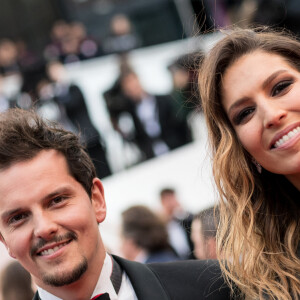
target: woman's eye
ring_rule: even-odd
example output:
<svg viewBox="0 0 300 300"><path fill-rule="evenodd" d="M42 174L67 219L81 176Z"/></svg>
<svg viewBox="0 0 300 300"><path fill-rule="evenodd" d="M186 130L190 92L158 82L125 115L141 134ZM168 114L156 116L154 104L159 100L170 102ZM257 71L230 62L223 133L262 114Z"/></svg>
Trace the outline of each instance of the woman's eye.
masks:
<svg viewBox="0 0 300 300"><path fill-rule="evenodd" d="M282 81L275 85L272 90L271 93L272 97L276 96L282 92L290 86L293 82L292 80L287 80L289 81Z"/></svg>
<svg viewBox="0 0 300 300"><path fill-rule="evenodd" d="M253 107L248 107L250 108L246 108L242 110L234 117L233 122L235 125L239 125L246 121L248 116L252 114L254 112L255 108Z"/></svg>

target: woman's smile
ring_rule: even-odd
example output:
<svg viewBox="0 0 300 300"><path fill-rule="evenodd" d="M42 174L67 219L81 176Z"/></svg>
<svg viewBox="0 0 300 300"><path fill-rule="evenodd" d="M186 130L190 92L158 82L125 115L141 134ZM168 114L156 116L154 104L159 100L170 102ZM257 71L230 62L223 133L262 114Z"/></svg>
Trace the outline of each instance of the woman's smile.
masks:
<svg viewBox="0 0 300 300"><path fill-rule="evenodd" d="M225 72L222 83L222 89L223 93L222 104L235 130L240 141L244 147L254 159L266 169L271 172L285 175L285 176L298 174L300 179L300 103L299 99L300 93L300 73L285 60L281 56L261 51L256 51L249 54L245 54L234 62Z"/></svg>

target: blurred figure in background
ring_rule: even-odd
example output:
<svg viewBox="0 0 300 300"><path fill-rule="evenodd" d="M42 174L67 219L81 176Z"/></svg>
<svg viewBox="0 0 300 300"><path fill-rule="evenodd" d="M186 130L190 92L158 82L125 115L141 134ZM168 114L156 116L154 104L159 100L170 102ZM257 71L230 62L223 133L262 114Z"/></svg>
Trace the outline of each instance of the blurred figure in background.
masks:
<svg viewBox="0 0 300 300"><path fill-rule="evenodd" d="M183 145L190 141L190 135L188 135L186 130L187 124L181 121L177 116L174 108L172 96L168 95L152 95L145 91L136 73L129 67L121 69L121 73L114 86L108 91L104 95L114 128L121 134L124 139L136 144L143 155L142 160L149 159L158 156Z"/></svg>
<svg viewBox="0 0 300 300"><path fill-rule="evenodd" d="M44 53L44 57L47 61L55 59L59 59L59 58L62 53L62 41L67 38L69 28L68 23L64 20L57 20L52 26L50 34L50 42L49 44L45 46Z"/></svg>
<svg viewBox="0 0 300 300"><path fill-rule="evenodd" d="M201 105L199 105L199 96L197 92L197 76L200 62L205 55L200 50L196 53L191 53L185 54L179 57L171 63L168 67L172 78L173 84L173 89L171 95L174 101L173 101L175 112L177 117L183 124L182 129L183 131L185 127L187 139L191 141L193 139L192 134L192 122L194 117L199 115L198 114L201 109Z"/></svg>
<svg viewBox="0 0 300 300"><path fill-rule="evenodd" d="M217 259L216 248L216 238L217 228L219 221L219 212L218 208L211 207L202 211L194 217L192 224L191 231L191 237L194 244L194 254L197 259Z"/></svg>
<svg viewBox="0 0 300 300"><path fill-rule="evenodd" d="M179 57L168 66L168 71L169 69L172 79L173 85L173 89L171 94L174 99L175 107L176 105L177 110L176 110L180 117L187 119L188 115L196 109L196 103L193 103L193 98L194 94L193 87L193 78L192 69L190 69L189 60L189 55L185 55Z"/></svg>
<svg viewBox="0 0 300 300"><path fill-rule="evenodd" d="M2 112L8 109L11 105L10 100L5 94L3 89L4 81L3 83L4 79L3 77L0 73L0 112Z"/></svg>
<svg viewBox="0 0 300 300"><path fill-rule="evenodd" d="M86 146L88 152L91 157L96 168L98 178L103 178L110 175L111 171L106 157L106 153L104 143L100 135L91 120L83 94L78 86L69 82L67 76L65 68L62 62L54 61L49 63L46 68L48 76L53 84L51 85L52 91L52 97L65 113L67 117L71 122L76 131L80 133L83 142Z"/></svg>
<svg viewBox="0 0 300 300"><path fill-rule="evenodd" d="M203 1L207 11L207 13L209 17L210 18L214 28L223 28L227 26L232 25L231 24L230 18L228 10L228 6L231 1L232 0L219 0L217 1L205 0Z"/></svg>
<svg viewBox="0 0 300 300"><path fill-rule="evenodd" d="M125 53L133 49L137 48L141 46L141 41L137 34L134 30L130 20L126 15L122 14L118 14L113 16L110 22L110 31L108 37L104 40L103 45L103 49L105 54L118 53L118 54Z"/></svg>
<svg viewBox="0 0 300 300"><path fill-rule="evenodd" d="M2 272L1 277L1 292L3 300L29 300L33 299L34 293L32 286L31 276L28 271L25 270L19 262L15 261L16 262L9 263L6 267Z"/></svg>
<svg viewBox="0 0 300 300"><path fill-rule="evenodd" d="M18 62L18 53L16 44L11 40L6 38L1 40L0 41L0 73L4 76L8 76L14 74L19 74L20 70L20 68Z"/></svg>
<svg viewBox="0 0 300 300"><path fill-rule="evenodd" d="M189 258L193 258L193 244L191 240L191 226L193 218L192 214L184 210L177 198L176 191L172 188L165 188L160 191L160 200L162 208L161 215L166 224L169 238L169 242L180 258L185 259Z"/></svg>
<svg viewBox="0 0 300 300"><path fill-rule="evenodd" d="M145 206L137 205L129 208L122 213L122 242L121 249L123 254L126 259L137 261L145 263L174 261L179 259L179 258L169 244L168 239L168 234L164 224L160 218L155 213Z"/></svg>
<svg viewBox="0 0 300 300"><path fill-rule="evenodd" d="M76 21L68 23L63 20L57 20L53 25L50 36L51 42L45 47L44 52L44 57L47 61L54 60L58 60L65 64L75 62L99 56L102 52L99 45L96 40L88 36L84 24Z"/></svg>

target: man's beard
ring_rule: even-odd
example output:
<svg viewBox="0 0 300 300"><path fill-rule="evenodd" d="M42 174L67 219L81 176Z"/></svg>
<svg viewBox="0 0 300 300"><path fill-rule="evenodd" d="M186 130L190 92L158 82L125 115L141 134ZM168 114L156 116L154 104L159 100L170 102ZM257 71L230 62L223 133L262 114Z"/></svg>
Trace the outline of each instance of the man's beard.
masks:
<svg viewBox="0 0 300 300"><path fill-rule="evenodd" d="M88 267L88 263L86 258L84 256L82 260L71 272L67 273L58 274L54 274L48 275L50 274L44 274L42 277L43 282L48 285L56 287L59 287L73 283L80 279L80 278L86 271Z"/></svg>
<svg viewBox="0 0 300 300"><path fill-rule="evenodd" d="M41 278L44 283L51 286L59 287L70 284L78 280L86 271L88 267L88 263L87 259L83 255L82 259L74 269L68 273L63 271L59 273L50 274L44 273ZM77 235L73 232L69 232L64 235L52 237L52 240L48 241L41 239L34 245L32 247L30 253L34 260L37 251L41 248L48 244L48 243L59 242L66 240L76 241L78 240ZM51 267L55 269L55 264ZM56 264L59 264L59 261L56 261Z"/></svg>

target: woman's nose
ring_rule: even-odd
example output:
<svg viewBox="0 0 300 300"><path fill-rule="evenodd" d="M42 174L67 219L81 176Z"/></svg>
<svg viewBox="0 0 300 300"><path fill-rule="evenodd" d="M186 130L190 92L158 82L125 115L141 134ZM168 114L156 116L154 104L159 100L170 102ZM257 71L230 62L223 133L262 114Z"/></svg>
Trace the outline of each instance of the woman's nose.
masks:
<svg viewBox="0 0 300 300"><path fill-rule="evenodd" d="M268 128L275 127L281 124L282 120L286 117L287 113L287 111L277 105L277 104L270 103L266 105L264 105L264 124L265 128Z"/></svg>

